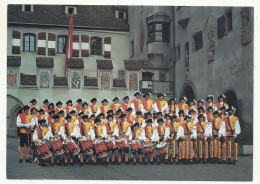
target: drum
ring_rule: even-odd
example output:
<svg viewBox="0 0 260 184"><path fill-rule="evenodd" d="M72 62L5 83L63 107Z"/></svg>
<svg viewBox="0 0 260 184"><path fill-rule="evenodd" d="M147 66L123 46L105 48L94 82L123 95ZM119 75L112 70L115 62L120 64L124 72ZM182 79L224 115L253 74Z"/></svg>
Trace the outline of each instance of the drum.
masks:
<svg viewBox="0 0 260 184"><path fill-rule="evenodd" d="M157 155L159 156L163 156L167 154L167 149L166 151L167 143L165 142L159 142L161 143L157 144L156 148L157 146Z"/></svg>
<svg viewBox="0 0 260 184"><path fill-rule="evenodd" d="M52 154L51 154L45 141L41 141L43 142L37 142L36 145L37 155L39 159L43 159L44 160L50 157L51 157Z"/></svg>
<svg viewBox="0 0 260 184"><path fill-rule="evenodd" d="M128 139L124 138L119 139L117 140L117 144L118 150L122 150L129 147L129 144Z"/></svg>
<svg viewBox="0 0 260 184"><path fill-rule="evenodd" d="M65 151L63 148L63 145L61 140L58 136L58 138L55 138L51 139L51 146L56 156L63 154Z"/></svg>
<svg viewBox="0 0 260 184"><path fill-rule="evenodd" d="M94 145L94 147L95 151L99 158L102 158L107 156L108 155L106 146L105 145L103 141L97 141Z"/></svg>
<svg viewBox="0 0 260 184"><path fill-rule="evenodd" d="M80 152L80 149L70 137L69 139L67 139L65 140L65 144L64 146L67 154L72 153L74 157L76 155Z"/></svg>
<svg viewBox="0 0 260 184"><path fill-rule="evenodd" d="M109 137L108 140L105 140L105 146L106 146L108 150L117 149L117 145L114 137Z"/></svg>
<svg viewBox="0 0 260 184"><path fill-rule="evenodd" d="M92 154L93 152L93 145L91 141L92 140L86 137L84 137L79 140L83 153L84 151L86 155Z"/></svg>
<svg viewBox="0 0 260 184"><path fill-rule="evenodd" d="M153 143L151 142L145 142L144 145L144 153L147 154L153 153Z"/></svg>
<svg viewBox="0 0 260 184"><path fill-rule="evenodd" d="M131 146L132 153L133 152L134 152L138 151L142 149L142 146L140 142L136 140L134 140Z"/></svg>

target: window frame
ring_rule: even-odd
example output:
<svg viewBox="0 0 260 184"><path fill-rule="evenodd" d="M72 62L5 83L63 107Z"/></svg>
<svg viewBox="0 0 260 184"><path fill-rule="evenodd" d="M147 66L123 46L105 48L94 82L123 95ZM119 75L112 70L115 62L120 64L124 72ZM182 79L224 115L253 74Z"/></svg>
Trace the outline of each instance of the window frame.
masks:
<svg viewBox="0 0 260 184"><path fill-rule="evenodd" d="M134 41L135 43L134 38L131 42L131 57L130 55L131 58L134 57Z"/></svg>
<svg viewBox="0 0 260 184"><path fill-rule="evenodd" d="M102 55L102 49L103 45L102 40L104 40L100 37L94 36L95 37L91 37L90 40L90 55L99 55L98 56ZM92 46L93 48L92 41L94 39L96 39L100 41L100 52L101 53L97 54L95 50L95 53L93 53L93 49ZM94 49L97 50L97 48Z"/></svg>
<svg viewBox="0 0 260 184"><path fill-rule="evenodd" d="M227 33L231 31L232 31L233 27L233 17L232 8L231 8L226 11L224 17L225 15L225 33Z"/></svg>
<svg viewBox="0 0 260 184"><path fill-rule="evenodd" d="M155 42L164 42L169 43L170 41L170 24L169 22L165 22L161 21L162 22L152 22L148 24L147 23L148 35L148 43ZM156 33L160 33L162 34L161 36L161 40L156 40ZM161 24L161 30L156 30L156 25L159 25L157 24ZM151 36L149 35L152 34Z"/></svg>
<svg viewBox="0 0 260 184"><path fill-rule="evenodd" d="M23 52L36 52L36 34L32 33L24 33L23 36ZM26 50L25 47L25 37L28 36L29 36L29 50ZM31 36L34 37L34 48L33 46L34 51L31 51L31 43L30 38Z"/></svg>
<svg viewBox="0 0 260 184"><path fill-rule="evenodd" d="M64 35L58 35L57 38L57 53L59 54L66 54L66 50L67 44L68 36ZM63 51L62 53L60 52L59 51L59 45L60 41L59 43L59 38L65 38L65 41Z"/></svg>
<svg viewBox="0 0 260 184"><path fill-rule="evenodd" d="M202 30L197 32L193 35L194 49L195 52L203 48L203 34ZM197 43L200 43L199 40L198 41L200 34L201 36L201 44L200 45Z"/></svg>
<svg viewBox="0 0 260 184"><path fill-rule="evenodd" d="M180 50L180 45L178 45L175 47L176 57L176 61L180 60L181 51ZM178 51L178 55L177 53Z"/></svg>

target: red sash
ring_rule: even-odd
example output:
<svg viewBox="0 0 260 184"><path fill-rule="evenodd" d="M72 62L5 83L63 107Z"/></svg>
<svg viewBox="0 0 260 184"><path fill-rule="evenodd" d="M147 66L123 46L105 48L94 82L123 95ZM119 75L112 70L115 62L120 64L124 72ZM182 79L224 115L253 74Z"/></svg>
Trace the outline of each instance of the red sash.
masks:
<svg viewBox="0 0 260 184"><path fill-rule="evenodd" d="M143 100L142 103L144 107L144 108L147 112L148 108L147 100Z"/></svg>
<svg viewBox="0 0 260 184"><path fill-rule="evenodd" d="M159 136L162 136L163 135L161 130L161 126L158 126L158 130Z"/></svg>
<svg viewBox="0 0 260 184"><path fill-rule="evenodd" d="M136 113L138 110L139 112L139 104L138 100L135 99L131 101L134 103Z"/></svg>
<svg viewBox="0 0 260 184"><path fill-rule="evenodd" d="M20 120L21 118L21 123L24 124L26 124L26 114L24 113L20 114L19 113Z"/></svg>
<svg viewBox="0 0 260 184"><path fill-rule="evenodd" d="M75 107L77 111L78 114L81 108L81 105L77 104L76 106L75 104Z"/></svg>
<svg viewBox="0 0 260 184"><path fill-rule="evenodd" d="M101 113L105 114L103 113L105 113L104 106L102 106L100 107Z"/></svg>
<svg viewBox="0 0 260 184"><path fill-rule="evenodd" d="M184 109L182 109L183 104L178 104L179 111Z"/></svg>
<svg viewBox="0 0 260 184"><path fill-rule="evenodd" d="M57 115L59 113L59 109L57 108L54 109L54 110Z"/></svg>
<svg viewBox="0 0 260 184"><path fill-rule="evenodd" d="M68 106L65 107L66 112L67 116L69 113L70 107Z"/></svg>
<svg viewBox="0 0 260 184"><path fill-rule="evenodd" d="M151 138L149 136L149 130L147 126L145 128L145 133L147 138ZM153 130L152 126L151 129Z"/></svg>
<svg viewBox="0 0 260 184"><path fill-rule="evenodd" d="M204 133L205 129L202 133L200 130L202 125L199 124L201 123L196 123L197 129L198 137L203 138L204 138L204 134L205 132Z"/></svg>
<svg viewBox="0 0 260 184"><path fill-rule="evenodd" d="M126 110L128 105L124 103L125 104L121 104L121 106L125 112Z"/></svg>
<svg viewBox="0 0 260 184"><path fill-rule="evenodd" d="M54 136L55 132L56 127L55 129L56 124L54 122L50 124L52 125L49 127L51 127L51 131Z"/></svg>
<svg viewBox="0 0 260 184"><path fill-rule="evenodd" d="M37 127L36 130L38 134L38 138L41 139L42 139L42 134L40 130L40 127Z"/></svg>
<svg viewBox="0 0 260 184"><path fill-rule="evenodd" d="M46 112L48 108L45 104L44 106L43 104L42 109L44 109L45 113Z"/></svg>
<svg viewBox="0 0 260 184"><path fill-rule="evenodd" d="M80 130L80 134L83 135L83 134L86 135L85 129L86 131L85 125L81 120L78 125L79 125Z"/></svg>
<svg viewBox="0 0 260 184"><path fill-rule="evenodd" d="M127 122L131 122L130 116L131 115L127 114L126 115Z"/></svg>
<svg viewBox="0 0 260 184"><path fill-rule="evenodd" d="M216 103L216 105L219 111L219 109L223 106L219 103ZM224 107L224 102L223 105Z"/></svg>
<svg viewBox="0 0 260 184"><path fill-rule="evenodd" d="M209 122L211 114L209 113L207 113L207 119Z"/></svg>
<svg viewBox="0 0 260 184"><path fill-rule="evenodd" d="M110 130L110 126L108 122L104 124L106 125L105 126L107 130L107 132L109 135L111 131Z"/></svg>
<svg viewBox="0 0 260 184"><path fill-rule="evenodd" d="M158 100L155 102L159 111L161 111L161 104L159 100Z"/></svg>
<svg viewBox="0 0 260 184"><path fill-rule="evenodd" d="M97 113L94 111L94 105L90 105L91 110L93 113Z"/></svg>
<svg viewBox="0 0 260 184"><path fill-rule="evenodd" d="M116 105L114 104L112 104L111 107L115 113L116 110Z"/></svg>
<svg viewBox="0 0 260 184"><path fill-rule="evenodd" d="M42 119L41 116L43 115L37 115L38 121Z"/></svg>
<svg viewBox="0 0 260 184"><path fill-rule="evenodd" d="M228 117L225 117L224 120L225 120L226 132L226 136L234 136L235 134L235 130L232 130L232 132L231 132L231 128L228 121Z"/></svg>

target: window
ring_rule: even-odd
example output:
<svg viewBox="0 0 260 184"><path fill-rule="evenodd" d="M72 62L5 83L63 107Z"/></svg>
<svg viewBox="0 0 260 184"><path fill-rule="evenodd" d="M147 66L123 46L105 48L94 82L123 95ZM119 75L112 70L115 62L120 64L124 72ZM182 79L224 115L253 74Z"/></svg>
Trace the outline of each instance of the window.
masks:
<svg viewBox="0 0 260 184"><path fill-rule="evenodd" d="M91 40L91 54L94 55L101 55L102 53L102 44L101 46L102 42L102 39L97 37L92 37Z"/></svg>
<svg viewBox="0 0 260 184"><path fill-rule="evenodd" d="M135 56L134 55L134 40L132 40L131 43L131 57Z"/></svg>
<svg viewBox="0 0 260 184"><path fill-rule="evenodd" d="M188 72L189 70L189 45L188 41L185 45L185 67Z"/></svg>
<svg viewBox="0 0 260 184"><path fill-rule="evenodd" d="M126 19L126 11L118 10L116 10L116 18Z"/></svg>
<svg viewBox="0 0 260 184"><path fill-rule="evenodd" d="M219 39L223 37L225 33L225 16L221 16L221 17L217 19L217 34Z"/></svg>
<svg viewBox="0 0 260 184"><path fill-rule="evenodd" d="M162 42L169 42L169 23L152 23L148 24L148 42L156 42L156 41L160 42L164 41Z"/></svg>
<svg viewBox="0 0 260 184"><path fill-rule="evenodd" d="M35 47L36 49L36 42L35 37L36 39L35 34L30 33L26 33L25 35L24 33L24 51L27 52L34 52L36 51Z"/></svg>
<svg viewBox="0 0 260 184"><path fill-rule="evenodd" d="M61 54L67 53L66 52L67 40L67 36L61 35L62 36L58 36L57 47L57 52Z"/></svg>
<svg viewBox="0 0 260 184"><path fill-rule="evenodd" d="M196 51L202 48L203 46L203 38L202 31L200 31L193 36L194 40L194 51Z"/></svg>
<svg viewBox="0 0 260 184"><path fill-rule="evenodd" d="M232 10L230 10L226 12L226 32L228 32L232 30Z"/></svg>
<svg viewBox="0 0 260 184"><path fill-rule="evenodd" d="M74 14L77 14L77 6L65 6L65 13L68 14L72 14L74 8Z"/></svg>
<svg viewBox="0 0 260 184"><path fill-rule="evenodd" d="M180 60L180 46L177 46L176 49L176 60Z"/></svg>
<svg viewBox="0 0 260 184"><path fill-rule="evenodd" d="M73 7L68 7L68 14L72 14L73 12Z"/></svg>
<svg viewBox="0 0 260 184"><path fill-rule="evenodd" d="M27 12L33 12L33 5L22 5L22 11Z"/></svg>

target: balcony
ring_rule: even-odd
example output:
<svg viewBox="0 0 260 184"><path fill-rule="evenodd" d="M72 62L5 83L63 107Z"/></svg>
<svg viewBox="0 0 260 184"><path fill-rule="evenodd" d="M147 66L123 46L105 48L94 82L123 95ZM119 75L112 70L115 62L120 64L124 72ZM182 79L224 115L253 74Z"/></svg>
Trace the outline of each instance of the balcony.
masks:
<svg viewBox="0 0 260 184"><path fill-rule="evenodd" d="M157 80L147 81L142 80L140 81L139 82L139 88L142 94L146 93L147 92L156 94L161 93L169 94L173 94L173 88L174 82L172 81L155 81Z"/></svg>
<svg viewBox="0 0 260 184"><path fill-rule="evenodd" d="M182 26L186 25L190 19L191 13L191 7L189 6L181 6L183 7L179 7L177 10L176 19L178 21L178 25L179 24Z"/></svg>

